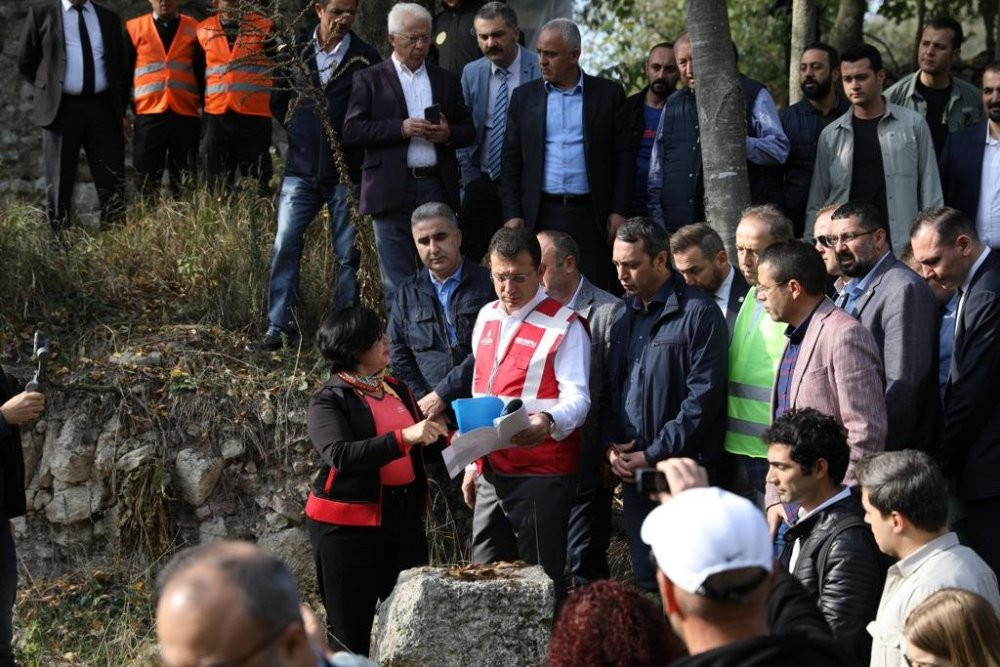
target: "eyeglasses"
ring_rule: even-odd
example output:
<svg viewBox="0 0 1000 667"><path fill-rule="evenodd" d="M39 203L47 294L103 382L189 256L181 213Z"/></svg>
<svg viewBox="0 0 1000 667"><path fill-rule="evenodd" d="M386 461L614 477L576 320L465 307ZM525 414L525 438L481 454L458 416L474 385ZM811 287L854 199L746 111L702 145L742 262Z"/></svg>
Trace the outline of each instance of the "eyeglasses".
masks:
<svg viewBox="0 0 1000 667"><path fill-rule="evenodd" d="M761 284L758 284L757 289L757 295L767 296L775 289L785 285L790 281L786 280L774 284L769 286L765 286Z"/></svg>
<svg viewBox="0 0 1000 667"><path fill-rule="evenodd" d="M862 232L849 232L839 235L821 235L816 237L816 241L828 248L833 248L842 242L846 244L860 237L871 234L879 230L878 228Z"/></svg>
<svg viewBox="0 0 1000 667"><path fill-rule="evenodd" d="M516 284L522 284L526 282L529 276L527 273L508 273L506 274L492 274L493 280L498 283L503 283L510 282Z"/></svg>
<svg viewBox="0 0 1000 667"><path fill-rule="evenodd" d="M428 34L419 35L411 34L398 34L394 33L406 43L410 45L419 43L422 44L430 44L432 37Z"/></svg>

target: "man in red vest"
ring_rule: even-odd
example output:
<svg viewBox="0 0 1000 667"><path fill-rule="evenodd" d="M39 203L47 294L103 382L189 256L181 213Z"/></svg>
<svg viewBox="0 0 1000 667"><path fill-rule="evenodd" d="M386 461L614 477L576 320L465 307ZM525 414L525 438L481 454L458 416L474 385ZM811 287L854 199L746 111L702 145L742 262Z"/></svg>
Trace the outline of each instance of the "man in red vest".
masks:
<svg viewBox="0 0 1000 667"><path fill-rule="evenodd" d="M205 54L197 38L197 19L177 12L178 0L149 0L153 12L130 20L125 24L130 40L126 44L129 70L132 74L132 100L135 112L133 139L133 164L138 175L140 189L146 195L157 194L166 168L171 193L178 196L182 182L193 183L195 178L200 128L198 112L204 87Z"/></svg>
<svg viewBox="0 0 1000 667"><path fill-rule="evenodd" d="M238 0L213 0L217 13L201 22L197 29L198 40L204 49L206 61L204 110L207 157L206 172L211 187L233 186L237 175L257 178L261 194L266 194L272 171L270 160L271 126L270 100L273 47L272 22L261 15L242 11Z"/></svg>
<svg viewBox="0 0 1000 667"><path fill-rule="evenodd" d="M524 228L501 228L492 238L489 249L492 278L499 299L481 308L471 339L475 362L472 386L472 396L497 396L507 402L520 398L530 416L530 427L512 437L511 447L492 452L474 468L467 469L462 487L467 504L474 509L473 530L473 562L481 563L519 559L542 566L555 585L557 606L567 595L564 574L569 513L576 494L576 478L581 444L579 431L589 411L590 338L575 312L546 295L541 288L541 248L533 232Z"/></svg>

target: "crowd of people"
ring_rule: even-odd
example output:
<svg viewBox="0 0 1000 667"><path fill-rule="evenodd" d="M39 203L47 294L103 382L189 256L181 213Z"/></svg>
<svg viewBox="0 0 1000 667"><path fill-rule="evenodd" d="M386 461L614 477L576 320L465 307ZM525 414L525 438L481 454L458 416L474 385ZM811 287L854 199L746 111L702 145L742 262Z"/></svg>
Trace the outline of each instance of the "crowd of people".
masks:
<svg viewBox="0 0 1000 667"><path fill-rule="evenodd" d="M152 12L121 25L115 14L88 0L59 0L31 10L21 41L20 70L35 87L35 119L44 131L49 217L55 231L65 225L80 146L86 150L105 214L111 219L122 210L122 120L129 98L135 113L134 163L148 193L167 173L172 187L193 178L200 115L207 147L208 182L230 183L237 173L268 182L271 118L289 133L269 283L267 330L247 351L278 351L300 336L295 321L304 230L326 205L338 268L332 310L315 337L332 373L309 403L308 431L321 462L305 508L331 646L366 656L377 601L386 598L400 570L428 562L421 517L427 494L427 472L455 429L454 399L493 396L525 405L530 426L465 470L460 489L472 512L472 559L481 563L518 559L540 565L553 581L560 617L553 640L553 664L601 664L602 636L581 637L600 609L634 627L632 664L835 664L997 664L1000 480L1000 62L985 67L981 92L952 73L962 48L963 27L951 18L933 19L923 28L918 71L883 91L886 75L878 49L866 43L843 52L817 42L799 54L803 100L779 111L765 85L741 73L751 202L736 226L734 258L706 214L692 41L686 33L650 47L644 88L628 98L620 84L582 71L580 28L565 17L546 22L526 48L515 11L505 3L447 1L437 17L419 4L397 3L386 16L391 55L384 59L351 30L359 0L316 1L317 26L292 45L278 43L269 20L230 0L215 0L218 12L200 23L178 13L175 0L151 0ZM372 221L389 322L357 302L359 253L347 204L351 188ZM661 599L672 632L633 593L607 585L612 498L619 483L635 586ZM244 593L249 622L271 639L257 651L287 649L301 661L302 621L292 610L273 623ZM263 557L238 547L177 571L224 577L219 606L251 575L224 563ZM40 395L29 392L1 405L0 437L42 409ZM649 468L660 468L672 488L657 498L635 482ZM274 67L277 52L290 48L304 68ZM188 664L168 651L167 623L158 626L165 660ZM7 620L9 609L6 568L0 575Z"/></svg>

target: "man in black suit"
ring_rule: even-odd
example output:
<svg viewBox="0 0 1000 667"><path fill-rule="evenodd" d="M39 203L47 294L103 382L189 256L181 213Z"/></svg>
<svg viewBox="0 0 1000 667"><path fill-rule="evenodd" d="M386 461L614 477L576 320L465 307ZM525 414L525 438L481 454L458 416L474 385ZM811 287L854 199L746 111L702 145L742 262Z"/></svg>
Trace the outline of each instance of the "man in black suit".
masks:
<svg viewBox="0 0 1000 667"><path fill-rule="evenodd" d="M1000 533L995 529L1000 523L1000 383L997 379L1000 375L1000 255L983 245L972 221L957 209L945 207L921 211L913 225L910 236L914 258L922 266L925 277L937 279L943 286L957 288L958 303L952 363L944 400L944 432L935 457L953 484L952 491L965 505L967 542L996 573L1000 572Z"/></svg>
<svg viewBox="0 0 1000 667"><path fill-rule="evenodd" d="M410 229L410 216L417 206L432 201L446 202L454 211L459 208L459 179L455 149L470 145L475 141L475 129L463 98L459 76L425 62L431 39L431 16L425 8L414 3L396 3L388 14L388 39L393 48L391 56L379 64L355 74L343 130L344 144L364 148L360 204L361 213L373 215L373 225L386 304L392 304L396 286L417 270L417 259Z"/></svg>
<svg viewBox="0 0 1000 667"><path fill-rule="evenodd" d="M116 221L124 214L124 133L123 118L130 82L124 67L125 57L124 29L120 17L114 12L87 0L53 0L43 6L30 8L19 43L18 68L24 79L35 86L33 120L42 128L48 217L54 232L60 232L68 218L81 145L85 151L100 202L102 222Z"/></svg>
<svg viewBox="0 0 1000 667"><path fill-rule="evenodd" d="M569 233L580 245L580 271L599 288L608 288L614 280L609 242L628 213L635 166L624 110L625 96L620 84L585 74L578 65L581 43L579 28L567 19L554 19L543 26L536 41L542 78L517 87L511 97L500 180L501 201L506 226L524 226L537 231L548 229Z"/></svg>
<svg viewBox="0 0 1000 667"><path fill-rule="evenodd" d="M945 205L958 209L975 222L980 239L986 245L995 250L1000 250L1000 174L995 157L1000 154L1000 61L994 61L985 68L982 81L982 101L988 119L949 134L939 157L939 168Z"/></svg>
<svg viewBox="0 0 1000 667"><path fill-rule="evenodd" d="M682 227L669 237L674 266L688 285L701 289L712 297L723 313L731 336L738 315L750 286L740 272L735 270L730 262L721 237L708 223L697 223Z"/></svg>

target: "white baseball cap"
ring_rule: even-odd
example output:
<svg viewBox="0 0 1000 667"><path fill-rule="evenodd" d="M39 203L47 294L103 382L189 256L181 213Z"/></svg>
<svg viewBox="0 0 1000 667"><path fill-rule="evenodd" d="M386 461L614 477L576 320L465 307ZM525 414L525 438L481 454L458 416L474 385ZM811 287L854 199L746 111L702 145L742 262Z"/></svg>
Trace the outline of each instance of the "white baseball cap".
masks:
<svg viewBox="0 0 1000 667"><path fill-rule="evenodd" d="M702 594L703 583L712 575L736 569L757 567L771 573L773 565L773 547L765 517L757 507L744 498L715 487L688 489L678 494L665 504L656 508L646 517L641 528L641 539L652 548L658 566L675 585L691 594Z"/></svg>

